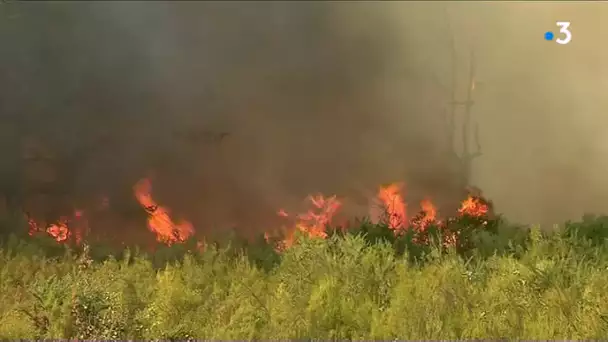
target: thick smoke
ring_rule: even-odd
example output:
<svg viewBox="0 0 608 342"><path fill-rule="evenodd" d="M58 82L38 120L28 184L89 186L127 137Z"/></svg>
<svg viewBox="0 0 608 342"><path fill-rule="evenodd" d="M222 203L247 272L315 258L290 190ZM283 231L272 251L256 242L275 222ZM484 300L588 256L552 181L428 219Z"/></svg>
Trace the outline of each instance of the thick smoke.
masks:
<svg viewBox="0 0 608 342"><path fill-rule="evenodd" d="M366 201L382 183L404 181L406 194L413 202L427 196L440 203L455 203L462 190L449 153L443 119L450 102L451 38L456 42L460 98L466 88L468 50L473 46L477 55L479 85L475 95L474 115L479 122L483 153L476 161L473 180L496 202L498 210L519 219L546 221L601 208L602 199L599 154L599 114L603 101L599 91L602 68L597 29L601 15L596 5L508 4L269 2L55 2L47 3L6 3L1 5L1 118L4 192L24 197L25 190L16 185L25 173L21 149L25 141L36 140L61 161L56 191L71 205L88 206L100 196L109 196L111 209L123 213L137 207L130 189L140 177L152 176L157 199L193 222L199 231L236 227L257 230L274 223L276 209L298 210L307 194L320 192L348 198L352 213L365 216ZM574 41L566 47L543 41L541 35L560 19L572 21Z"/></svg>

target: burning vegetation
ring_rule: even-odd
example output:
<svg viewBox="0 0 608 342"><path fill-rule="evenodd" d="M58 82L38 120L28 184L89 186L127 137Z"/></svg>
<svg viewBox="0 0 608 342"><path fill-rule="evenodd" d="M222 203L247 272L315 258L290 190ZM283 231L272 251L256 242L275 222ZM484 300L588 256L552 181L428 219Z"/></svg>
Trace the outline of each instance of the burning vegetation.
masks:
<svg viewBox="0 0 608 342"><path fill-rule="evenodd" d="M413 233L413 241L419 244L429 244L428 229L434 227L442 231L443 246L452 246L457 244L460 232L449 229L450 222L460 218L472 218L484 225L494 216L491 202L484 199L480 190L469 187L472 161L481 155L477 126L472 127L472 94L475 82L473 54L470 67L471 72L466 101L462 102L452 99L451 113L445 123L448 140L448 154L456 168L454 179L455 189L468 189L461 192L463 199L456 210L441 211L432 198L426 197L410 209L405 194L405 183L397 182L380 187L375 195L368 199L370 221L375 224L386 226L395 237ZM298 234L313 238L328 238L328 229L341 230L349 229L348 224L336 219L345 202L336 195L313 194L306 197L311 209L302 213L295 214L283 208L278 208L277 215L284 220L282 225L264 231L264 239L278 251L282 251L294 245ZM159 203L153 196L151 178L141 178L133 185L132 194L147 216L147 229L154 234L156 241L168 245L185 242L191 239L201 238L197 243L200 249L204 247L204 237L197 236L194 224L186 219L176 219L168 207ZM81 244L90 232L86 211L81 209L73 209L73 215L61 216L53 221L38 221L28 214L29 232L31 236L40 233L49 235L59 243ZM461 104L465 104L462 125L462 151L458 153L455 144L456 118ZM25 155L39 164L41 160L39 156L52 155L39 144L34 144L27 149ZM56 182L55 178L46 171L43 183ZM222 133L212 142L219 143L227 133ZM110 206L107 197L103 197L105 207ZM475 142L475 149L470 146L470 141ZM40 164L33 169L40 170Z"/></svg>
<svg viewBox="0 0 608 342"><path fill-rule="evenodd" d="M152 184L149 179L145 178L137 183L134 187L134 194L138 202L146 211L148 215L148 229L156 235L157 241L170 244L177 242L184 242L194 234L194 227L190 222L184 221L174 222L168 209L156 203L152 196Z"/></svg>
<svg viewBox="0 0 608 342"><path fill-rule="evenodd" d="M410 231L416 234L423 234L431 225L443 229L449 219L441 216L435 204L429 199L423 199L413 213L409 214L402 183L393 183L379 188L376 196L370 199L371 223L386 225L396 237ZM276 214L285 220L285 225L274 230L265 232L264 236L267 242L274 245L277 251L281 251L292 246L295 242L298 234L313 238L328 238L328 228L339 229L348 229L347 225L336 223L335 218L344 203L336 196L327 196L319 194L307 196L310 207L309 211L299 214L291 214L280 208ZM195 237L195 226L187 220L177 220L171 216L171 210L159 204L152 196L152 181L148 178L142 178L133 187L133 195L147 215L147 228L154 234L157 241L167 245L184 242ZM29 235L47 234L60 243L81 244L90 232L85 211L76 209L72 216L62 217L55 223L38 222L28 215ZM485 220L491 215L491 204L479 195L469 194L461 204L456 214L457 217L470 217ZM445 232L443 245L454 245L456 238L453 233ZM417 242L422 243L428 239L416 238ZM203 246L202 240L198 245Z"/></svg>
<svg viewBox="0 0 608 342"><path fill-rule="evenodd" d="M162 196L153 193L153 180L142 176L142 170L156 169L160 163L165 167L167 164L189 163L194 159L200 159L198 145L224 143L225 141L241 139L240 145L233 146L232 152L239 150L237 158L225 154L208 162L213 165L221 165L202 176L208 182L204 184L214 186L228 178L225 183L233 182L233 178L239 178L236 186L231 184L225 188L232 190L240 186L246 188L250 186L241 186L250 179L249 174L236 173L230 177L223 178L223 175L234 170L245 169L247 162L259 162L257 178L272 178L276 175L266 169L273 169L266 164L273 164L273 158L281 158L281 164L292 165L291 155L301 155L304 152L324 150L323 158L333 162L323 166L330 168L342 165L359 164L356 155L344 159L350 162L337 161L329 156L340 151L354 151L354 154L362 154L359 144L353 148L340 145L331 150L322 146L325 142L334 142L336 127L344 129L344 123L358 114L352 112L356 109L341 104L349 103L358 97L359 91L369 94L370 86L367 79L360 87L348 88L353 84L353 70L348 68L343 69L337 66L361 64L363 66L376 58L349 59L359 54L345 53L344 58L333 59L329 56L341 56L341 51L335 54L321 54L319 60L312 59L307 61L311 73L318 68L319 77L329 74L326 70L334 70L330 77L339 79L334 82L323 81L311 88L286 87L280 83L280 89L293 89L294 92L276 92L274 83L268 85L272 91L255 95L261 98L253 103L278 103L276 108L271 106L261 112L283 113L289 108L302 106L307 119L306 126L320 128L317 134L325 138L318 139L318 144L309 144L308 142L289 144L294 151L284 151L280 148L272 152L285 152L282 158L279 153L267 153L272 155L268 157L265 152L275 145L280 145L290 131L277 124L277 135L267 134L268 140L248 152L243 153L244 148L257 145L246 139L259 133L256 130L262 128L242 119L251 117L249 108L246 109L247 116L238 117L241 126L252 126L251 132L242 127L234 127L234 132L218 132L206 128L210 123L200 123L203 128L178 129L181 125L167 129L168 122L159 119L172 110L165 111L161 105L153 105L155 98L146 98L140 102L139 90L136 92L138 101L132 101L130 97L118 98L118 95L108 91L118 88L113 86L100 90L93 88L96 97L106 93L108 97L98 101L100 104L117 102L116 107L123 108L124 103L150 103L150 107L125 107L125 113L113 107L100 106L98 113L97 108L91 108L88 96L74 95L75 98L83 98L83 113L95 110L99 124L93 124L88 128L88 121L95 120L83 119L80 122L68 116L55 126L72 127L72 134L64 134L71 137L77 142L67 139L63 144L57 143L55 147L42 132L23 133L28 137L19 137L19 143L23 148L20 161L25 165L15 173L23 173L14 179L19 183L24 178L27 185L17 185L25 190L19 189L23 194L19 194L14 202L19 203L13 208L15 212L26 212L29 235L47 234L59 243L81 245L85 241L90 241L100 233L102 227L98 228L97 217L105 215L81 198L93 195L104 198L103 207L122 212L125 203L113 203L116 198L105 193L108 190L102 186L79 189L73 180L80 171L87 176L83 183L97 183L97 176L116 171L120 177L117 193L132 187L132 193L128 195L131 201L137 204L133 211L137 211L137 214L144 215L150 239L166 245L178 244L189 240L199 240L201 245L208 226L197 221L196 213L197 207L181 215L176 215L184 206L163 200ZM492 215L492 206L483 197L463 191L470 184L472 161L481 155L478 130L472 114L473 95L476 89L475 60L471 51L469 77L466 83L466 99L456 98L461 85L456 78L458 74L456 67L458 64L454 43L452 40L452 77L450 99L442 95L447 106L431 110L438 115L429 115L429 123L420 123L421 126L412 127L410 134L401 134L405 132L394 132L383 124L377 126L382 135L394 135L396 139L386 142L406 149L398 151L409 158L420 158L425 165L408 176L369 176L368 175L354 175L353 179L365 178L365 190L367 191L381 179L399 179L407 182L397 182L379 187L374 195L366 195L365 202L372 223L386 226L395 237L410 233L424 235L432 226L441 230L447 229L452 217L474 217L483 220ZM294 208L283 207L282 196L278 196L277 203L270 203L267 216L273 216L276 210L280 219L279 224L269 223L270 227L265 227L264 238L278 250L283 250L295 244L298 234L323 239L328 237L328 228L346 230L350 228L340 215L348 215L347 204L351 196L340 191L349 185L343 186L340 190L331 190L330 195L316 193L306 196L314 182L324 176L321 172L310 175L310 183L295 190L285 190L284 198L296 194L307 199L309 210L294 210ZM217 205L239 207L216 221L224 222L233 220L225 217L235 212L242 219L239 224L246 224L248 218L255 215L243 214L242 208L250 206L246 202L234 203L235 199L227 196L226 202ZM111 224L118 234L136 227L145 233L142 220L125 223L119 220ZM353 131L347 134L359 135L369 129L370 121L379 119L363 117L353 121ZM420 191L428 196L420 201L407 201L406 186L420 185ZM42 205L37 204L30 211L29 204L23 204L23 199L33 194L36 196L41 192L45 198ZM122 165L140 157L150 146L163 146L154 152L154 157L142 157L128 166L106 168L107 165ZM214 108L213 106L205 110L208 112L233 113L238 116L241 112L240 106ZM247 103L249 95L243 98L233 96L239 93L239 88L227 94L228 102ZM215 206L216 195L223 195L227 191L222 186L209 191L209 202ZM439 139L428 139L427 133L416 135L415 132L426 132L438 128L444 137ZM324 50L333 45L333 41L320 38L331 38L324 34L317 38L324 43L315 48ZM301 176L301 166L292 167L298 170L276 171L292 174L286 178L292 179ZM384 98L365 103L365 108L377 108L384 103ZM417 146L423 142L431 153L419 154ZM122 122L127 112L146 113ZM278 117L266 116L255 121L279 122ZM436 178L426 179L431 164L433 170L438 170ZM166 171L181 183L181 171ZM446 231L445 238L452 242L445 242L447 245L455 241L455 235ZM130 151L119 158L112 158L122 149ZM191 177L190 180L200 177L196 171L187 171ZM264 69L258 66L247 66L245 62L243 71L251 69ZM344 177L350 170L336 172L338 178ZM339 115L328 120L326 111ZM231 65L230 74L242 74ZM242 163L228 163L226 160L246 160ZM282 74L292 74L280 68L281 77L276 79L282 80ZM8 187L3 193L7 198L12 188ZM161 108L161 112L152 115L153 108ZM140 134L133 134L134 130L147 130ZM86 132L80 140L76 132ZM423 243L427 240L420 236L416 241ZM298 105L291 104L297 99L303 99ZM90 169L80 170L78 168L85 164ZM445 207L444 200L449 202L453 208ZM345 91L333 94L334 88ZM430 188L435 190L434 194L426 192ZM241 197L249 200L251 193ZM226 50L226 49L205 49L207 51ZM214 103L205 96L204 102ZM296 27L296 32L302 32L302 27ZM405 140L397 139L401 135L407 137ZM168 131L173 133L157 138ZM301 130L301 127L294 127L294 132ZM30 134L41 140L30 139ZM117 79L122 79L124 75L116 75ZM263 75L264 80L274 78ZM201 111L198 104L191 105ZM408 100L415 103L415 96ZM154 144L147 137L154 137ZM79 192L75 197L70 191ZM310 75L313 81L317 74ZM141 125L142 120L146 120L146 125ZM188 64L181 60L177 64ZM284 108L282 102L290 104ZM449 199L441 198L444 193ZM291 75L285 80L291 82ZM328 180L326 184L339 179ZM185 76L192 76L189 71ZM123 70L115 67L112 70ZM267 56L269 60L274 54ZM329 94L329 100L324 97ZM305 106L315 104L310 108ZM318 115L308 115L316 112ZM255 184L255 190L260 190ZM335 110L344 107L344 110ZM116 118L110 115L113 112ZM204 164L201 169L207 168ZM301 80L303 84L309 83ZM186 182L189 187L191 182Z"/></svg>

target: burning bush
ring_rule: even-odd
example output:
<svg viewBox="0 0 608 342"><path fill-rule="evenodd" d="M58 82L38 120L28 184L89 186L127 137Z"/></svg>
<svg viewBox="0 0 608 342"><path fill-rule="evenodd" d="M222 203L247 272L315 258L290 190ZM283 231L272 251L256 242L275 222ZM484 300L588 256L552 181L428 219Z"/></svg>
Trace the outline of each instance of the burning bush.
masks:
<svg viewBox="0 0 608 342"><path fill-rule="evenodd" d="M439 217L438 210L430 199L421 201L419 210L409 218L407 211L407 206L402 193L402 184L395 183L380 188L371 208L371 226L376 228L383 227L384 233L379 234L386 238L391 235L389 239L394 241L401 240L409 241L416 245L428 246L432 241L444 247L456 247L460 252L471 248L471 235L474 231L494 226L496 222L493 211L492 204L479 194L470 193L460 206L455 216L443 219ZM282 240L272 239L269 233L265 235L268 242L276 244L278 250L281 251L295 243L295 232L310 237L326 239L330 234L349 229L346 227L332 226L332 219L339 209L341 203L335 196L325 197L319 195L308 199L313 205L313 209L304 214L295 216L296 220L295 228L285 229L286 235ZM364 222L357 227L359 233L370 234L369 226ZM290 216L282 209L279 214L284 217ZM372 238L377 239L376 233Z"/></svg>
<svg viewBox="0 0 608 342"><path fill-rule="evenodd" d="M440 216L440 212L431 199L424 199L411 215L404 195L403 184L394 183L380 187L376 196L370 200L370 223L378 227L384 227L384 238L389 238L399 245L410 245L412 249L435 244L441 245L445 248L455 247L462 252L472 248L471 235L478 230L491 229L495 221L492 204L481 196L479 192L471 191L454 214L446 217ZM336 196L326 196L318 194L307 197L312 209L300 214L292 214L283 209L278 210L278 216L284 220L284 225L274 230L267 231L264 235L266 243L272 245L279 253L295 244L298 236L323 239L344 231L371 234L365 223L359 227L346 223L338 224L335 219L344 202ZM165 245L182 244L195 238L195 226L187 220L175 221L171 216L170 209L159 204L153 197L151 179L143 178L134 185L133 190L135 198L147 215L148 228L156 237L157 242ZM59 243L78 245L85 241L90 230L86 212L82 210L75 210L73 215L61 217L58 222L47 224L28 217L29 235L47 234ZM196 248L205 248L204 238L199 237Z"/></svg>

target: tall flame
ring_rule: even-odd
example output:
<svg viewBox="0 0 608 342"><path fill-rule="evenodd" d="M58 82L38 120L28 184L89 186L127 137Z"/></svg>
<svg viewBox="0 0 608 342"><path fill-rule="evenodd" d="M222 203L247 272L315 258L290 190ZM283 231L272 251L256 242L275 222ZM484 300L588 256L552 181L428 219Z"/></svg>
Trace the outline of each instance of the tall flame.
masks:
<svg viewBox="0 0 608 342"><path fill-rule="evenodd" d="M143 208L148 212L148 227L152 232L156 234L158 241L170 244L177 242L182 242L186 240L194 234L194 227L189 221L182 221L175 223L172 220L168 209L156 203L152 196L152 184L149 178L143 178L135 184L133 188L135 197Z"/></svg>
<svg viewBox="0 0 608 342"><path fill-rule="evenodd" d="M405 202L401 193L402 188L402 184L394 183L385 187L381 187L378 193L378 199L382 202L386 223L392 229L398 231L407 228L407 207Z"/></svg>
<svg viewBox="0 0 608 342"><path fill-rule="evenodd" d="M427 199L420 202L421 209L420 213L414 218L411 224L417 231L422 231L426 230L428 226L434 223L439 223L437 220L437 210L431 201Z"/></svg>

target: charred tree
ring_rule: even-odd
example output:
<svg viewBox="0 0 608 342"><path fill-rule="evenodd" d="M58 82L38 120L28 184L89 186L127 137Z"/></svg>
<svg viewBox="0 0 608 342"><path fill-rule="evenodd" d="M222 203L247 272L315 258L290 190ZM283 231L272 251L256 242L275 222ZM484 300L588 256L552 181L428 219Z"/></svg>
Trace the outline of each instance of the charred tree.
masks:
<svg viewBox="0 0 608 342"><path fill-rule="evenodd" d="M482 155L482 151L479 134L479 127L473 116L474 97L477 81L476 69L477 69L475 50L472 46L469 52L468 75L466 86L466 96L463 101L458 98L458 89L460 84L458 78L458 55L454 36L450 34L451 62L451 76L449 110L446 111L446 137L450 162L454 167L456 186L461 192L461 196L465 197L469 196L480 200L487 204L491 212L493 212L493 206L492 202L484 198L482 190L473 185L471 181L474 161Z"/></svg>
<svg viewBox="0 0 608 342"><path fill-rule="evenodd" d="M467 86L466 97L464 101L459 101L456 96L456 89L458 84L456 74L456 55L455 48L452 48L452 80L450 110L447 120L447 130L448 142L450 146L451 159L458 165L458 179L463 188L467 188L471 186L472 167L474 160L482 155L481 146L479 138L479 128L477 123L473 121L472 109L474 104L473 95L476 84L476 77L475 73L476 69L475 55L473 49L470 53L469 70L469 75ZM460 136L461 148L458 152L456 132L460 131ZM457 127L457 119L459 110L462 110L462 118L460 123L460 127Z"/></svg>

